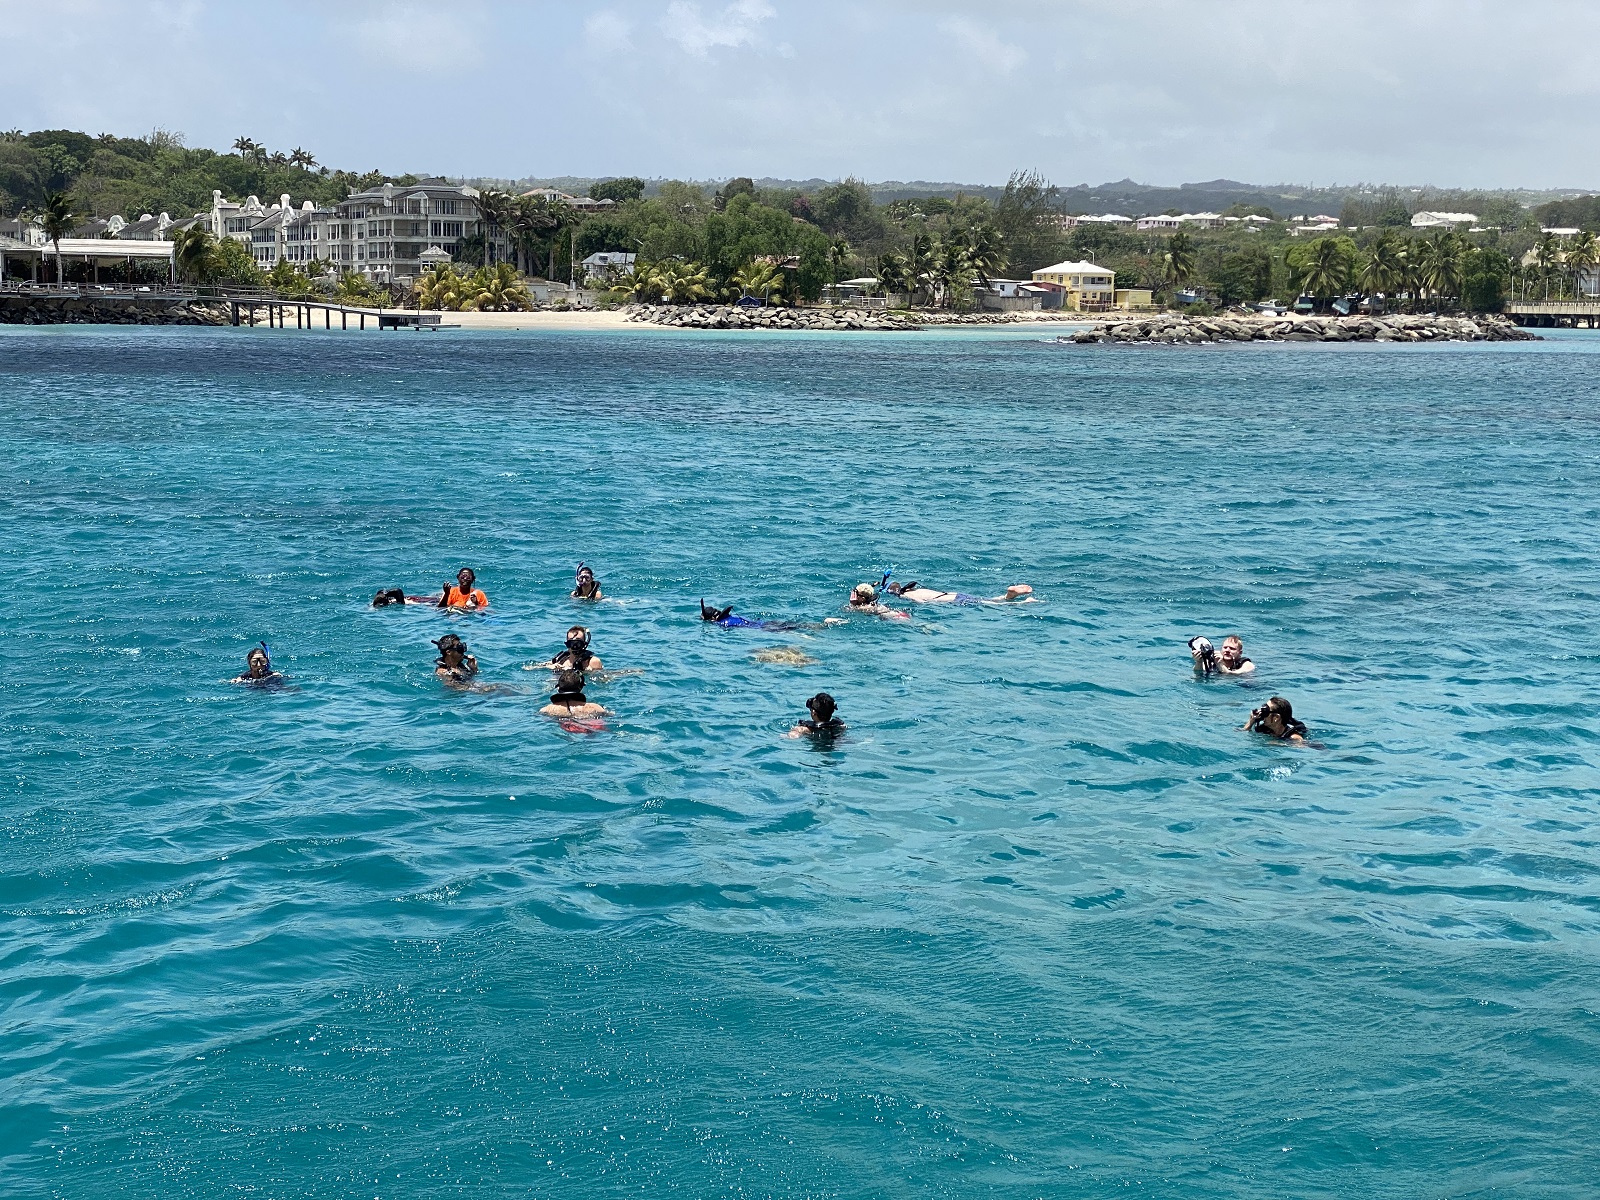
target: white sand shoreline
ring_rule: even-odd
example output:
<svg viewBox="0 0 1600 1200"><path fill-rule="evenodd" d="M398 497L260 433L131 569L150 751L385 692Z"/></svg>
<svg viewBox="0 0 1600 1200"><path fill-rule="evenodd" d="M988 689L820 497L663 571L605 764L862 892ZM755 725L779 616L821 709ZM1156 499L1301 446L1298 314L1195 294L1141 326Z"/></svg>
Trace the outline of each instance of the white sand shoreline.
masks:
<svg viewBox="0 0 1600 1200"><path fill-rule="evenodd" d="M467 330L605 332L650 332L683 334L708 331L680 328L630 320L625 309L589 310L517 312L423 312L428 316L438 316L441 326ZM934 324L924 327L924 331L988 331L1039 328L1063 329L1091 323L1055 319L1037 322L1011 321L999 324L967 325ZM849 336L860 337L860 332L852 332ZM872 331L877 332L910 332L906 331ZM736 332L760 332L743 330Z"/></svg>

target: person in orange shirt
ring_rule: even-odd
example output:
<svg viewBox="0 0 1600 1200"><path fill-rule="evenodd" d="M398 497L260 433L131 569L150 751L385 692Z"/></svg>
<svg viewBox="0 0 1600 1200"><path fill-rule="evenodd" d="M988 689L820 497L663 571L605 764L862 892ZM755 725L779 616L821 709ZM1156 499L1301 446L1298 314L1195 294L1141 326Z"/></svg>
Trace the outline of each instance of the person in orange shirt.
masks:
<svg viewBox="0 0 1600 1200"><path fill-rule="evenodd" d="M489 601L483 590L475 588L475 574L471 569L463 567L457 575L457 585L445 584L437 606L441 608L482 608L488 606Z"/></svg>

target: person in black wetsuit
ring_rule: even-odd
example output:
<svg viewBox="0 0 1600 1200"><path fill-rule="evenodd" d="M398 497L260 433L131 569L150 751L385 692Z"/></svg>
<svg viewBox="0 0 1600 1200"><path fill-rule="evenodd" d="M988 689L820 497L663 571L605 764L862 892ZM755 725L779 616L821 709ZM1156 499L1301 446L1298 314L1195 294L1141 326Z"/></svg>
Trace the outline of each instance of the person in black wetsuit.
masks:
<svg viewBox="0 0 1600 1200"><path fill-rule="evenodd" d="M268 647L263 641L247 653L245 673L234 678L232 682L255 686L269 686L282 683L285 677L272 668Z"/></svg>
<svg viewBox="0 0 1600 1200"><path fill-rule="evenodd" d="M836 702L830 694L820 692L806 701L810 718L799 721L787 735L791 738L798 738L809 735L820 740L830 740L842 733L847 726L836 714Z"/></svg>
<svg viewBox="0 0 1600 1200"><path fill-rule="evenodd" d="M700 601L701 620L727 628L753 628L762 630L787 632L797 630L802 627L795 622L745 618L734 614L732 606L719 609L707 605L702 597Z"/></svg>
<svg viewBox="0 0 1600 1200"><path fill-rule="evenodd" d="M1304 742L1306 738L1307 726L1293 716L1292 704L1283 697L1273 696L1262 706L1253 710L1243 730L1261 733L1281 741Z"/></svg>
<svg viewBox="0 0 1600 1200"><path fill-rule="evenodd" d="M578 624L568 629L565 640L566 649L556 655L548 662L540 665L556 670L574 669L584 673L602 670L601 660L590 649L591 634L588 629Z"/></svg>
<svg viewBox="0 0 1600 1200"><path fill-rule="evenodd" d="M571 597L576 599L596 601L604 598L600 583L596 578L593 571L584 563L580 562L577 569L574 586Z"/></svg>
<svg viewBox="0 0 1600 1200"><path fill-rule="evenodd" d="M467 644L457 634L447 634L433 642L438 650L435 667L437 676L450 686L465 687L479 671L476 658L468 652Z"/></svg>

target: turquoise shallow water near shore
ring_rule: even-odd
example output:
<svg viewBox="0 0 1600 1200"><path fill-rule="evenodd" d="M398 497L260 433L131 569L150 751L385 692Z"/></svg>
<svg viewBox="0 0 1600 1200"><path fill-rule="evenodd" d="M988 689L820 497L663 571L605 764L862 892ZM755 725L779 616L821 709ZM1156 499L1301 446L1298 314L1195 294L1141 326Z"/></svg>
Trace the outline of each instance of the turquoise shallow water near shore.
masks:
<svg viewBox="0 0 1600 1200"><path fill-rule="evenodd" d="M1346 1196L1589 1196L1600 1173L1600 728L1598 340L1487 347L1066 348L1024 335L369 335L250 331L0 330L8 651L0 698L0 1191L9 1196ZM819 620L888 564L938 586L988 594L1023 579L1047 602L772 635L701 627L700 596L756 614ZM617 714L609 734L577 738L537 717L545 677L524 671L584 619L608 667L639 670L593 690ZM470 619L366 607L379 586L434 590L464 562L475 566L494 612ZM1250 683L1194 681L1183 644L1195 632L1239 632L1263 670ZM431 677L429 640L459 631L506 695L450 695ZM1236 731L1272 691L1289 695L1323 749L1284 748ZM827 753L781 736L808 694L836 694L852 736ZM292 686L257 694L226 683L265 638ZM593 563L613 599L589 610L564 599L577 558ZM803 648L809 668L754 661L768 647Z"/></svg>

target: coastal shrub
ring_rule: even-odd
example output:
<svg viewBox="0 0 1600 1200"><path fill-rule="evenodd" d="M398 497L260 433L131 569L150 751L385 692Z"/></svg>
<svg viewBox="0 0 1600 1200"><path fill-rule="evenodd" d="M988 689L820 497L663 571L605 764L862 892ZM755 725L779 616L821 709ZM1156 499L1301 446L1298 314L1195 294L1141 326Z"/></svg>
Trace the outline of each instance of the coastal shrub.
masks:
<svg viewBox="0 0 1600 1200"><path fill-rule="evenodd" d="M1186 306L1181 310L1187 315L1193 317L1207 317L1215 315L1215 310L1212 305L1206 302L1197 302Z"/></svg>

